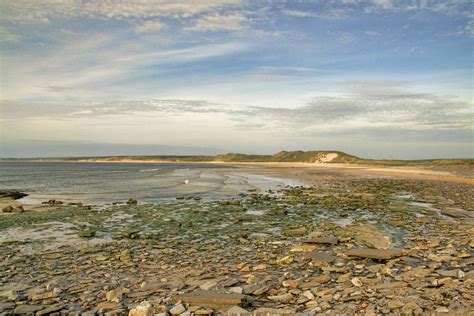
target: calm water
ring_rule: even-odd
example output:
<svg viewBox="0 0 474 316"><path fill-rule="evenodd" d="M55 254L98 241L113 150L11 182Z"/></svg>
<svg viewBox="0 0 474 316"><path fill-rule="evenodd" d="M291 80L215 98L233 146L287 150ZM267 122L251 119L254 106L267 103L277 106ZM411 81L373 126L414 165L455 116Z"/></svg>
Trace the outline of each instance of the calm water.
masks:
<svg viewBox="0 0 474 316"><path fill-rule="evenodd" d="M180 197L197 196L210 199L235 196L250 189L273 189L287 185L284 181L266 177L240 173L232 173L239 167L208 164L175 164L159 163L155 164L105 163L59 163L53 162L41 163L19 162L1 162L0 167L0 190L17 190L31 194L24 202L37 202L52 198L69 201L77 201L101 204L124 201L131 197L142 201L152 201Z"/></svg>

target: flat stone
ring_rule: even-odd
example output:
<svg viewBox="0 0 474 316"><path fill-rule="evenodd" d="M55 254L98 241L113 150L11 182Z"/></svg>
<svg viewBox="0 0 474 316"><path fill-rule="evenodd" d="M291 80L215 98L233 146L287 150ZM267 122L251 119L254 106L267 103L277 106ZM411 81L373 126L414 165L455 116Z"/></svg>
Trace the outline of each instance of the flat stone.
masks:
<svg viewBox="0 0 474 316"><path fill-rule="evenodd" d="M339 238L335 237L321 237L311 236L306 240L303 242L307 243L326 244L330 244L334 245L338 243L339 242Z"/></svg>
<svg viewBox="0 0 474 316"><path fill-rule="evenodd" d="M66 306L62 304L59 305L57 305L51 306L47 308L37 312L36 315L49 315L49 314L60 310L64 308Z"/></svg>
<svg viewBox="0 0 474 316"><path fill-rule="evenodd" d="M183 304L177 304L179 305L175 305L170 311L171 314L174 315L178 315L185 312L186 310L186 309Z"/></svg>
<svg viewBox="0 0 474 316"><path fill-rule="evenodd" d="M407 287L409 283L400 281L401 282L389 282L380 284L373 286L371 286L372 289L381 290L386 289L390 289L403 287Z"/></svg>
<svg viewBox="0 0 474 316"><path fill-rule="evenodd" d="M365 258L383 260L387 260L392 258L401 256L404 250L395 248L389 249L380 249L362 248L358 248L356 249L351 249L346 252L346 255L349 256Z"/></svg>
<svg viewBox="0 0 474 316"><path fill-rule="evenodd" d="M13 314L32 314L39 311L44 309L44 307L40 305L19 305L14 309Z"/></svg>
<svg viewBox="0 0 474 316"><path fill-rule="evenodd" d="M273 301L279 302L283 302L287 303L293 300L293 295L289 293L287 293L280 295L270 296L267 298Z"/></svg>
<svg viewBox="0 0 474 316"><path fill-rule="evenodd" d="M248 316L252 314L248 312L248 311L238 306L233 306L227 311L227 315L230 316Z"/></svg>
<svg viewBox="0 0 474 316"><path fill-rule="evenodd" d="M310 252L305 252L304 254L304 258L306 259L310 259L310 260L322 263L329 263L333 262L336 258L336 257L322 252L312 251Z"/></svg>
<svg viewBox="0 0 474 316"><path fill-rule="evenodd" d="M263 307L255 310L253 314L255 316L259 316L280 315L278 316L285 315L293 315L297 312L296 311L295 309L287 308L269 308Z"/></svg>
<svg viewBox="0 0 474 316"><path fill-rule="evenodd" d="M238 305L243 306L247 305L250 301L250 297L246 296L247 295L233 293L231 294L217 293L219 292L199 290L195 292L184 294L177 297L187 304L194 305L207 305L205 304L214 305Z"/></svg>

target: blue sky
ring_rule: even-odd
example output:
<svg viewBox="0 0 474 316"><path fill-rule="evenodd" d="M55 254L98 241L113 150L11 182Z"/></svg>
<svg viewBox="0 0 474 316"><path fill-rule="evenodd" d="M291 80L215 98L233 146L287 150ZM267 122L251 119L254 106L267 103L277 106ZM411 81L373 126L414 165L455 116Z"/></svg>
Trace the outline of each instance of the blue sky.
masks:
<svg viewBox="0 0 474 316"><path fill-rule="evenodd" d="M0 2L1 79L0 130L4 155L48 155L47 151L38 152L38 144L45 144L44 148L56 147L50 153L67 155L76 143L75 154L82 151L87 155L87 144L121 148L121 153L140 154L140 144L149 154L155 144L158 153L166 154L170 146L210 153L231 151L269 153L281 150L302 150L336 149L366 157L387 158L473 157L472 121L473 117L472 81L474 22L473 4L468 1L392 1L388 0L264 1L227 0L173 1L79 1L69 0L21 1Z"/></svg>

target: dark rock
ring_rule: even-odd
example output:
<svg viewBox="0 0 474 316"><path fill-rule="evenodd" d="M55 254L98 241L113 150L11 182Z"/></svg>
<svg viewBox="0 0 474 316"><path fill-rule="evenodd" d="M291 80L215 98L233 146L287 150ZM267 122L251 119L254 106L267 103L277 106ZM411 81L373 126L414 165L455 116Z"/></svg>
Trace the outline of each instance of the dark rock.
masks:
<svg viewBox="0 0 474 316"><path fill-rule="evenodd" d="M137 200L130 198L129 199L126 203L128 205L136 205L138 204Z"/></svg>
<svg viewBox="0 0 474 316"><path fill-rule="evenodd" d="M2 207L2 212L6 213L10 213L15 209L11 206L7 206L3 208Z"/></svg>

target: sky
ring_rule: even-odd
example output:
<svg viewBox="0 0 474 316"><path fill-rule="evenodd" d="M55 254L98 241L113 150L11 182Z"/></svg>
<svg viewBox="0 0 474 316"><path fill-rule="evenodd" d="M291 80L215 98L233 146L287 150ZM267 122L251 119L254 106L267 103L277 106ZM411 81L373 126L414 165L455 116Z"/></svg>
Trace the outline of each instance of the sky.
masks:
<svg viewBox="0 0 474 316"><path fill-rule="evenodd" d="M267 0L155 0L106 0L102 1L72 0L1 0L0 8L0 157L78 156L128 154L211 154L231 152L256 153L273 153L283 150L339 150L366 158L409 159L438 158L474 158L473 139L473 57L474 19L473 2L465 0L428 1L352 0L275 1Z"/></svg>

